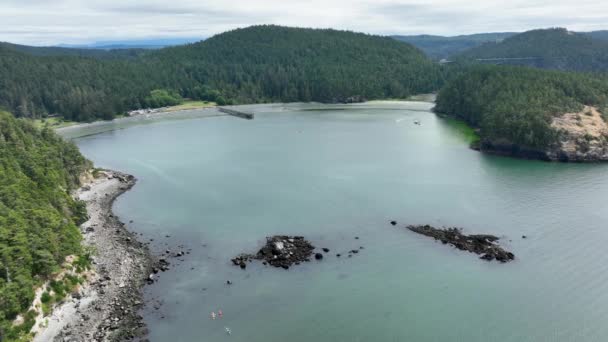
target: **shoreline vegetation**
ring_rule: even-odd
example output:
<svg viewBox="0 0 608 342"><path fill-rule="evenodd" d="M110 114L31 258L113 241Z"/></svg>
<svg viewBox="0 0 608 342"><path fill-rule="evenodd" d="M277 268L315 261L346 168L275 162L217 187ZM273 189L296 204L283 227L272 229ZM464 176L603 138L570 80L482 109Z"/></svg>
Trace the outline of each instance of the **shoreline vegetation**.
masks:
<svg viewBox="0 0 608 342"><path fill-rule="evenodd" d="M142 116L148 116L158 114L162 114L193 110L198 110L218 107L215 102L191 100L184 100L184 101L176 105L166 107L142 109L129 111L126 115L117 115L109 120L99 119L89 122L82 122L66 120L60 117L53 117L41 119L33 119L34 124L39 128L48 127L54 129L60 129L70 127L78 126L78 127L100 122L112 122L128 118Z"/></svg>
<svg viewBox="0 0 608 342"><path fill-rule="evenodd" d="M0 202L0 336L9 341L25 340L33 326L40 311L48 311L51 304L60 301L82 281L81 277L88 267L88 251L81 246L82 238L78 226L88 218L84 203L73 198L70 193L79 187L81 182L79 176L92 167L92 163L84 158L73 143L67 142L49 129L37 129L31 122L16 119L10 113L0 112ZM40 301L36 311L32 307L32 303L37 297ZM44 288L42 293L36 293L36 288Z"/></svg>

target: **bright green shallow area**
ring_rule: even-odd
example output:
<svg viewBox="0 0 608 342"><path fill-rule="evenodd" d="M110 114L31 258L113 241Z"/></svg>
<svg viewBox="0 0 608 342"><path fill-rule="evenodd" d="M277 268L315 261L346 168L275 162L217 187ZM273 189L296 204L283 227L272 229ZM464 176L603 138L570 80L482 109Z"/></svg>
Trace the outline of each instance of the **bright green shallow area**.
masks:
<svg viewBox="0 0 608 342"><path fill-rule="evenodd" d="M457 124L438 118L429 111L432 103L396 102L338 106L300 104L247 106L257 117L251 121L227 117L197 118L197 112L142 122L80 128L63 133L74 137L85 155L98 165L132 173L140 179L136 187L118 200L114 211L137 232L143 233L143 239L154 238L157 251L182 243L194 249L185 262L163 275L159 283L147 288L147 300L164 300L161 311L146 310L152 341L468 341L605 341L608 334L608 209L608 166L545 163L483 155L468 148L469 135ZM240 252L257 250L266 236L277 233L305 235L318 246L333 250L322 262L314 262L285 271L252 264L245 272L231 265L229 259ZM503 237L502 244L517 255L516 261L509 264L490 263L388 224L389 219L397 219L401 225L422 223L462 227L469 233L492 233ZM352 259L333 256L361 246L366 248ZM209 320L209 312L220 309L224 312L223 320ZM233 336L225 336L224 326L232 328ZM226 287L227 278L235 283Z"/></svg>

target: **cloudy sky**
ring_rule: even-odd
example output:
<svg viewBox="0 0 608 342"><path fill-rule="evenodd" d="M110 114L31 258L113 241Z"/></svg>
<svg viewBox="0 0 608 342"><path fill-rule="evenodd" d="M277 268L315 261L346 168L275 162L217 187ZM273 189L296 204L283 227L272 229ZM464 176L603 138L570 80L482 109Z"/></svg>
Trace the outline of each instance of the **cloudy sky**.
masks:
<svg viewBox="0 0 608 342"><path fill-rule="evenodd" d="M207 37L229 29L257 24L275 24L304 27L316 27L344 29L379 34L431 34L452 35L482 32L517 31L543 27L566 27L572 30L581 31L608 29L608 1L596 0L415 0L170 0L0 0L0 40L26 44L43 45L62 43L83 43L102 40L191 37Z"/></svg>

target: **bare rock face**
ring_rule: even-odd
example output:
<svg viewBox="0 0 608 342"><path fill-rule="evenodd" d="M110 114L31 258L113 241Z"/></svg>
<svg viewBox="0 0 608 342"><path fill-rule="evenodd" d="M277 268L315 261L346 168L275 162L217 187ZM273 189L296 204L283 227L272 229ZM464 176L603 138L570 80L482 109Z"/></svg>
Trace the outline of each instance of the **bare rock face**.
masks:
<svg viewBox="0 0 608 342"><path fill-rule="evenodd" d="M608 127L601 114L596 107L585 106L581 112L577 113L567 113L553 119L551 127L559 133L559 145L547 153L548 159L559 161L586 162L593 161L608 161Z"/></svg>

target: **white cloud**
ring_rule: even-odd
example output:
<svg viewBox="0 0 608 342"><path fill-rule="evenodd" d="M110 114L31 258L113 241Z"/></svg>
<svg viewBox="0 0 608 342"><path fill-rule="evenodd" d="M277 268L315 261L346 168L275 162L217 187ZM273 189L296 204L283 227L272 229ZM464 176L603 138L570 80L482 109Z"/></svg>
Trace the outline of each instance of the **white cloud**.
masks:
<svg viewBox="0 0 608 342"><path fill-rule="evenodd" d="M574 30L595 30L608 28L608 3L595 0L566 1L562 0L487 0L483 1L451 0L271 0L137 0L0 0L0 40L39 45L47 44L88 42L98 40L113 40L171 37L206 37L229 29L257 24L275 24L306 27L327 27L381 34L417 34L421 33L451 35L481 32L512 31L521 31L533 28L562 26Z"/></svg>

